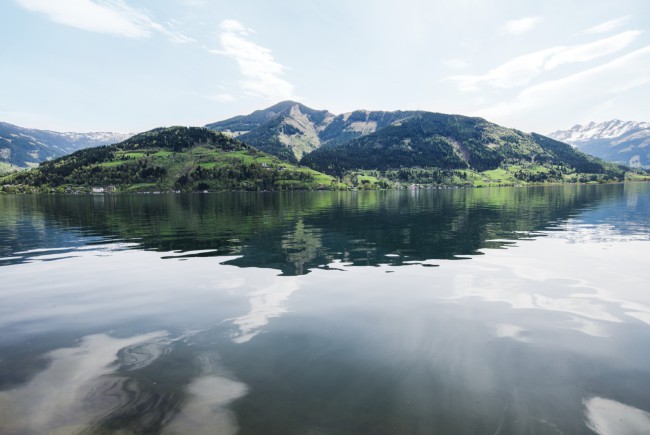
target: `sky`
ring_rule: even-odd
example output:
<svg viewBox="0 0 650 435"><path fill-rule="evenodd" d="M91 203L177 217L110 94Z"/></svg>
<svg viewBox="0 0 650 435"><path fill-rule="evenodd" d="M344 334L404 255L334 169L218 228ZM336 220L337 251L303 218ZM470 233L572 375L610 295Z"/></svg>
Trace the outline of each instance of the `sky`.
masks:
<svg viewBox="0 0 650 435"><path fill-rule="evenodd" d="M499 124L529 132L547 133L587 122L615 119L650 122L650 3L646 0L482 0L329 0L139 0L0 0L0 120L26 127L65 131L94 131L139 132L165 125L203 125L270 106L284 100L297 100L308 107L338 114L356 110L423 110L483 117Z"/></svg>

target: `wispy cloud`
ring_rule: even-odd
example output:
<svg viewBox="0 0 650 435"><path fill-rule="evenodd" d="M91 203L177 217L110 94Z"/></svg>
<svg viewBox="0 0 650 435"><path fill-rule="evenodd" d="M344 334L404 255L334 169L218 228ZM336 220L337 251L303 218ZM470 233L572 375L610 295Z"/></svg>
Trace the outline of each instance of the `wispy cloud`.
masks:
<svg viewBox="0 0 650 435"><path fill-rule="evenodd" d="M642 32L634 30L624 32L613 36L588 43L569 46L557 46L520 56L509 61L481 75L460 75L448 77L449 79L457 82L460 90L465 91L474 91L485 85L497 88L513 88L528 85L532 79L547 71L554 69L565 64L587 62L619 51L630 45Z"/></svg>
<svg viewBox="0 0 650 435"><path fill-rule="evenodd" d="M172 43L186 43L194 40L175 30L154 21L145 9L132 7L122 0L16 0L21 6L28 10L44 14L51 20L57 23L88 31L135 39L142 39L150 37L154 32L159 32L168 37Z"/></svg>
<svg viewBox="0 0 650 435"><path fill-rule="evenodd" d="M235 20L223 20L220 25L220 36L221 50L209 50L215 54L223 55L233 58L237 63L241 73L245 77L240 83L246 94L252 96L266 99L272 101L295 98L293 85L282 77L287 68L275 60L270 49L257 44L250 40L250 36L253 31Z"/></svg>
<svg viewBox="0 0 650 435"><path fill-rule="evenodd" d="M186 6L204 6L207 4L207 0L178 0L180 3Z"/></svg>
<svg viewBox="0 0 650 435"><path fill-rule="evenodd" d="M599 66L555 80L550 80L525 88L511 100L490 106L478 111L477 115L498 121L508 120L511 125L526 125L531 118L544 119L551 110L556 114L561 113L572 123L580 120L576 118L587 118L597 116L593 111L603 104L641 86L650 84L650 77L647 73L650 69L650 45L617 58ZM549 126L549 131L558 126Z"/></svg>
<svg viewBox="0 0 650 435"><path fill-rule="evenodd" d="M507 34L513 35L517 35L522 34L531 30L535 28L539 24L543 21L543 17L537 16L531 16L509 21L501 28L502 33Z"/></svg>
<svg viewBox="0 0 650 435"><path fill-rule="evenodd" d="M624 16L619 18L607 21L587 29L582 33L589 34L596 34L605 33L614 30L618 28L630 18L630 16Z"/></svg>
<svg viewBox="0 0 650 435"><path fill-rule="evenodd" d="M156 23L152 23L152 28L158 31L163 34L174 44L186 44L196 42L194 38L189 37L181 32L175 28L179 23L174 20L170 20L172 21L168 21L166 26L161 25Z"/></svg>

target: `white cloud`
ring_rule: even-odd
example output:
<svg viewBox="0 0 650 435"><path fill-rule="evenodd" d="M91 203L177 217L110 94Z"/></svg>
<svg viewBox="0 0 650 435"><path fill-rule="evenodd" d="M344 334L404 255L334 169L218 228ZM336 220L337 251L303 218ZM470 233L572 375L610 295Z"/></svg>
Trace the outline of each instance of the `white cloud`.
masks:
<svg viewBox="0 0 650 435"><path fill-rule="evenodd" d="M624 32L614 36L589 43L572 46L551 57L544 66L545 69L549 70L566 63L587 62L606 55L612 54L625 48L635 40L642 32L633 30Z"/></svg>
<svg viewBox="0 0 650 435"><path fill-rule="evenodd" d="M184 44L196 42L196 40L183 34L175 29L175 25L180 24L174 20L172 20L167 23L167 27L156 23L152 23L152 28L167 36L170 42L174 44Z"/></svg>
<svg viewBox="0 0 650 435"><path fill-rule="evenodd" d="M249 35L249 29L245 28L239 21L230 19L226 19L228 20L223 20L220 24L220 29L225 32L229 32L240 33L244 35Z"/></svg>
<svg viewBox="0 0 650 435"><path fill-rule="evenodd" d="M493 69L482 75L460 75L448 77L451 80L457 82L460 90L465 91L475 91L485 84L498 88L509 88L526 85L530 79L536 76L542 72L547 59L565 49L565 47L555 47L517 57Z"/></svg>
<svg viewBox="0 0 650 435"><path fill-rule="evenodd" d="M520 19L508 21L501 29L502 33L514 35L519 35L534 29L537 25L543 21L543 17L535 16L530 17L525 17Z"/></svg>
<svg viewBox="0 0 650 435"><path fill-rule="evenodd" d="M582 33L589 34L594 34L605 33L615 29L619 27L626 21L631 17L629 16L626 16L607 21L587 29Z"/></svg>
<svg viewBox="0 0 650 435"><path fill-rule="evenodd" d="M543 125L545 119L562 117L566 119L566 125L594 117L594 110L600 110L603 102L619 99L618 103L610 106L619 108L623 107L631 113L639 108L627 102L625 94L641 86L650 84L650 77L647 73L650 69L650 45L640 49L593 68L555 80L551 80L534 85L522 90L512 100L493 105L478 111L476 115L511 125L523 126L534 121L538 128L543 127L550 131L558 128L554 125ZM600 114L599 117L620 117L625 118L626 114L617 113ZM548 117L549 113L553 113L553 117Z"/></svg>
<svg viewBox="0 0 650 435"><path fill-rule="evenodd" d="M204 6L207 4L207 0L179 0L180 3L186 6L199 7Z"/></svg>
<svg viewBox="0 0 650 435"><path fill-rule="evenodd" d="M240 71L244 78L240 83L246 94L272 101L291 99L295 98L293 85L281 77L287 68L275 60L270 49L259 45L251 41L248 37L253 31L235 20L223 20L220 26L221 32L220 36L221 50L210 50L210 52L231 57L237 62Z"/></svg>
<svg viewBox="0 0 650 435"><path fill-rule="evenodd" d="M457 82L460 90L465 91L476 91L483 85L504 89L525 86L534 78L545 72L566 64L590 61L619 51L625 48L635 40L641 33L640 31L628 31L589 43L567 46L557 46L520 56L509 61L493 69L482 75L461 75L448 77Z"/></svg>
<svg viewBox="0 0 650 435"><path fill-rule="evenodd" d="M45 14L51 20L57 23L88 31L136 39L150 38L154 30L167 36L174 43L184 43L194 41L178 32L155 22L144 9L131 7L122 0L16 0L21 6L28 10Z"/></svg>

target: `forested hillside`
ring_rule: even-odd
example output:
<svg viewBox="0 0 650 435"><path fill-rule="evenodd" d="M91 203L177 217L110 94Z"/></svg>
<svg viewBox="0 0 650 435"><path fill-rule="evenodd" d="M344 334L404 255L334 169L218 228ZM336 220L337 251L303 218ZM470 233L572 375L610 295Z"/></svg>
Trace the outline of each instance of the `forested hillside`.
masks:
<svg viewBox="0 0 650 435"><path fill-rule="evenodd" d="M564 181L566 174L593 174L598 179L623 179L625 170L614 165L608 165L565 144L537 134L529 134L499 126L479 118L433 113L420 113L401 122L335 147L323 147L306 156L301 163L323 172L341 176L351 171L372 170L379 176L390 176L410 168L434 168L445 171L454 170L472 171L476 173L500 169L508 169L511 175L522 182ZM424 171L431 174L425 182L435 182L434 171ZM419 178L407 176L405 181L413 181Z"/></svg>
<svg viewBox="0 0 650 435"><path fill-rule="evenodd" d="M65 191L86 190L97 187L120 191L156 191L179 190L185 191L208 190L270 190L337 188L333 178L310 169L294 166L252 148L226 136L203 128L172 127L156 129L133 137L119 144L82 150L65 157L44 163L38 168L5 177L2 181L4 191Z"/></svg>

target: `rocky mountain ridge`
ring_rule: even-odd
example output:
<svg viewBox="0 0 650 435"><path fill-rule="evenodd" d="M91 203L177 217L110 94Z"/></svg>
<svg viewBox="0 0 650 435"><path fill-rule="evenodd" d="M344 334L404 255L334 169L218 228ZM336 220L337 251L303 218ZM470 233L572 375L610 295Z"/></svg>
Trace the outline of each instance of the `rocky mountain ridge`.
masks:
<svg viewBox="0 0 650 435"><path fill-rule="evenodd" d="M315 110L294 101L285 101L265 109L256 111L248 115L240 116L205 125L208 129L216 130L241 140L263 151L295 163L314 150L327 146L335 146L364 135L372 133L393 123L405 119L418 113L414 111L398 111L392 112L359 110L338 115L333 114L326 110Z"/></svg>

